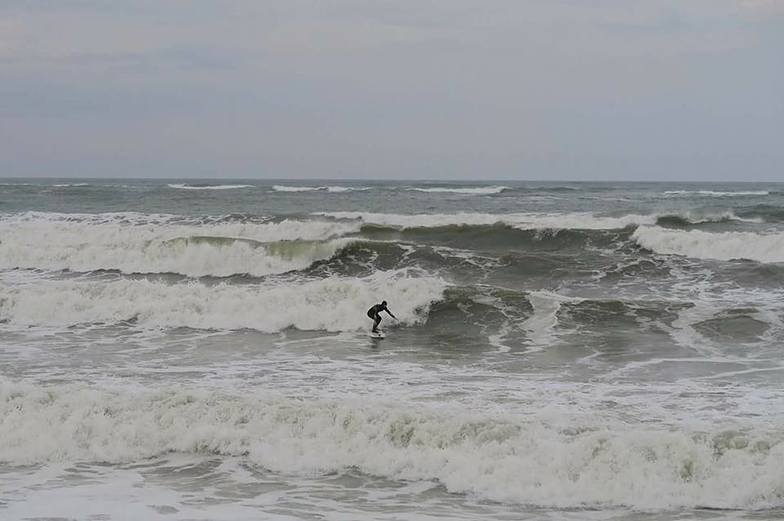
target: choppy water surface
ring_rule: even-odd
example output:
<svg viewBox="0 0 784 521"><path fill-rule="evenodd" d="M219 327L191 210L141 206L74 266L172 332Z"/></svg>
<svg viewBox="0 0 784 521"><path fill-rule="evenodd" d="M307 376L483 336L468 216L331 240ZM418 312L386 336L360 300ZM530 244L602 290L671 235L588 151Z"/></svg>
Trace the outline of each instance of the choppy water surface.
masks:
<svg viewBox="0 0 784 521"><path fill-rule="evenodd" d="M780 519L784 514L784 184L464 183L23 180L7 179L0 181L0 513L2 519L616 519ZM385 299L401 322L384 319L387 339L369 339L367 307Z"/></svg>

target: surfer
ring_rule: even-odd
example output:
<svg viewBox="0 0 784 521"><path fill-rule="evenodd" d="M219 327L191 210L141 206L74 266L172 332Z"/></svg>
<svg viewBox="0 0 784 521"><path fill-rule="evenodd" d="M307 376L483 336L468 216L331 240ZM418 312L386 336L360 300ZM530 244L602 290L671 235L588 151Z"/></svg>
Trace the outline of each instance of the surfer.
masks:
<svg viewBox="0 0 784 521"><path fill-rule="evenodd" d="M388 313L391 317L397 320L394 314L388 309L386 300L381 303L382 304L377 304L368 309L367 314L368 317L374 320L372 331L374 333L378 333L378 325L381 321L380 312L384 311Z"/></svg>

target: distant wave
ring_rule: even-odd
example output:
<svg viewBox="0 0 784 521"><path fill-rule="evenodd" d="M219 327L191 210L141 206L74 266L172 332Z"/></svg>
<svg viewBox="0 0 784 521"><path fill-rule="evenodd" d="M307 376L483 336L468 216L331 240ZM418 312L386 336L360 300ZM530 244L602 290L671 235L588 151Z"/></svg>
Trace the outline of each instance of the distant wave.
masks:
<svg viewBox="0 0 784 521"><path fill-rule="evenodd" d="M358 220L364 223L405 229L410 228L424 228L450 226L485 226L497 224L503 224L520 229L617 229L640 224L656 224L656 215L629 215L617 217L596 216L589 213L555 214L538 214L528 213L506 214L472 213L467 212L451 214L394 214L359 212L318 212L317 215L341 219Z"/></svg>
<svg viewBox="0 0 784 521"><path fill-rule="evenodd" d="M347 212L316 212L314 215L351 220L358 220L365 224L401 229L420 228L430 228L450 226L487 226L497 224L504 224L514 228L527 230L546 229L582 229L587 230L618 229L633 226L658 224L662 226L679 227L686 227L703 224L734 221L752 223L760 223L763 219L756 217L740 217L729 211L717 213L688 212L655 214L630 214L618 216L604 216L583 212L556 214L534 213L518 213L500 214L465 212L450 214L394 214L363 212Z"/></svg>
<svg viewBox="0 0 784 521"><path fill-rule="evenodd" d="M90 184L88 183L65 183L61 184L55 184L51 186L61 188L70 187L81 187L90 186Z"/></svg>
<svg viewBox="0 0 784 521"><path fill-rule="evenodd" d="M407 188L407 190L431 193L450 193L466 195L482 195L497 194L509 189L509 187L501 186L491 186L489 187L465 187L461 188L453 187L413 187Z"/></svg>
<svg viewBox="0 0 784 521"><path fill-rule="evenodd" d="M642 226L635 231L632 237L640 246L656 253L680 255L694 258L723 260L746 259L769 263L774 262L784 262L784 233L761 234L750 232L734 232L710 233L697 230L684 231L657 227Z"/></svg>
<svg viewBox="0 0 784 521"><path fill-rule="evenodd" d="M729 211L716 214L704 214L696 212L690 212L659 215L656 220L656 224L667 227L686 227L703 224L714 223L724 223L732 221L761 224L764 221L760 218L746 218L740 217Z"/></svg>
<svg viewBox="0 0 784 521"><path fill-rule="evenodd" d="M770 191L724 191L702 190L673 190L669 191L665 191L664 194L670 196L694 196L717 197L750 196L761 196L770 195Z"/></svg>
<svg viewBox="0 0 784 521"><path fill-rule="evenodd" d="M168 184L167 186L171 188L177 189L196 190L225 190L234 189L253 188L253 185L241 184L210 185L208 184Z"/></svg>
<svg viewBox="0 0 784 521"><path fill-rule="evenodd" d="M300 192L323 191L333 193L340 193L354 191L365 191L371 189L368 187L357 187L335 186L318 186L314 187L310 186L300 186L278 185L273 185L272 190L279 192Z"/></svg>

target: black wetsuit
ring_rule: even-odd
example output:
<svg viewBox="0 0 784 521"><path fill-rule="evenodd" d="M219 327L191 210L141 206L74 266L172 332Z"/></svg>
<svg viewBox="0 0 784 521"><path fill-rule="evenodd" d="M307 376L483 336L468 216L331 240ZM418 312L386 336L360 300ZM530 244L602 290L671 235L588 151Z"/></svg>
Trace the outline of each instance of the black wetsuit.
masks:
<svg viewBox="0 0 784 521"><path fill-rule="evenodd" d="M385 311L394 318L396 318L387 307L386 304L377 304L368 309L367 314L368 317L374 320L372 332L377 332L377 327L381 320L380 312Z"/></svg>

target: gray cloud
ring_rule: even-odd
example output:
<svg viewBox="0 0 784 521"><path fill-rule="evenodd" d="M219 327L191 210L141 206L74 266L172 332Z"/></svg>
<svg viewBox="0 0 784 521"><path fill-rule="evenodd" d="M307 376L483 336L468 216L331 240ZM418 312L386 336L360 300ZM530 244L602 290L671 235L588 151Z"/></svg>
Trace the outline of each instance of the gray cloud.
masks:
<svg viewBox="0 0 784 521"><path fill-rule="evenodd" d="M86 1L41 1L0 8L0 175L46 175L286 177L366 177L570 179L696 179L781 180L784 150L777 141L784 116L782 55L784 15L776 2L721 0L644 2L639 0L483 2L358 2L167 1L102 2Z"/></svg>

